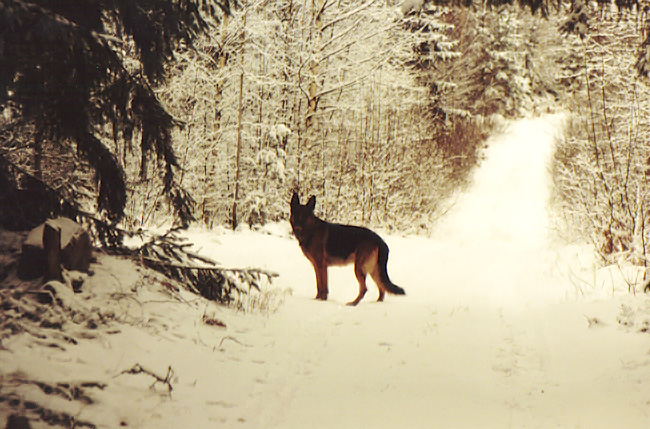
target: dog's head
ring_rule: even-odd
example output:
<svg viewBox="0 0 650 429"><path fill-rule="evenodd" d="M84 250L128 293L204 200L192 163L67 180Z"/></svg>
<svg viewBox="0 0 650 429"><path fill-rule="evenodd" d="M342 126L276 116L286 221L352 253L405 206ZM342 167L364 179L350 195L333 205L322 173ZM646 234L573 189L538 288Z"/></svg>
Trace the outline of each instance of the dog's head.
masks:
<svg viewBox="0 0 650 429"><path fill-rule="evenodd" d="M314 223L315 219L314 210L316 201L315 196L311 196L305 205L301 205L299 197L297 193L294 193L290 203L290 223L295 235L300 235L305 228L309 228Z"/></svg>

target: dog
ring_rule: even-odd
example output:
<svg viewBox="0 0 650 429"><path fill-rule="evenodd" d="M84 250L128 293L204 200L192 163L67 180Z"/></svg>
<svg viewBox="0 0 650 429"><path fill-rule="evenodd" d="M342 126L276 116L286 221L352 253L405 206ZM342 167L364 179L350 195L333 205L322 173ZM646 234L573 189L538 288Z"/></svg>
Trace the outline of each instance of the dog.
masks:
<svg viewBox="0 0 650 429"><path fill-rule="evenodd" d="M386 293L405 295L405 291L391 282L387 272L387 265L389 249L386 243L374 232L364 227L331 223L314 216L314 210L316 201L315 196L311 196L305 205L301 205L298 194L294 193L290 202L290 225L303 253L312 264L316 273L317 300L327 300L328 292L328 275L327 271L329 266L342 266L354 263L354 272L359 284L359 293L355 300L348 303L348 305L355 306L361 301L367 291L366 276L369 273L379 290L378 302L382 302Z"/></svg>

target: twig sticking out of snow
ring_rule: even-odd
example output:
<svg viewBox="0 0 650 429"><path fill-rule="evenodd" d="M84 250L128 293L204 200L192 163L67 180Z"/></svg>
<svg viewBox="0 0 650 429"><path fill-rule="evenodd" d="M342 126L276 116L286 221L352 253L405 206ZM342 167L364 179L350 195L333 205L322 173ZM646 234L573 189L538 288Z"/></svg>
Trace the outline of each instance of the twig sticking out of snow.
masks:
<svg viewBox="0 0 650 429"><path fill-rule="evenodd" d="M217 350L224 351L224 348L222 347L225 340L229 340L234 342L238 344L243 347L250 347L250 346L240 341L236 338L231 336L226 336L221 339Z"/></svg>
<svg viewBox="0 0 650 429"><path fill-rule="evenodd" d="M584 316L587 320L588 324L588 328L593 328L591 327L596 326L603 325L603 322L599 319L595 317L592 318L585 315Z"/></svg>
<svg viewBox="0 0 650 429"><path fill-rule="evenodd" d="M170 365L165 377L160 376L151 371L144 368L137 362L133 367L127 370L122 371L119 375L128 374L134 375L141 374L145 374L150 376L155 379L154 383L150 387L150 389L154 389L154 388L157 383L161 383L167 386L168 390L168 393L171 399L171 393L173 389L171 382L174 372Z"/></svg>

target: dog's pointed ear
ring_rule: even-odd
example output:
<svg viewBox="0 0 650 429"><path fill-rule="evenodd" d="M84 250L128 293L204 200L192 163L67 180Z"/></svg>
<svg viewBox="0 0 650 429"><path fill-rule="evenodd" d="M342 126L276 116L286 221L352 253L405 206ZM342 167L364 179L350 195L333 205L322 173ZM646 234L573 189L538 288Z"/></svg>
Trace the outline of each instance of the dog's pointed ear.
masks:
<svg viewBox="0 0 650 429"><path fill-rule="evenodd" d="M295 192L294 192L290 202L290 206L293 207L299 206L300 204L300 200L298 194Z"/></svg>
<svg viewBox="0 0 650 429"><path fill-rule="evenodd" d="M308 201L306 205L307 208L312 211L314 210L316 202L316 200L315 196L311 196Z"/></svg>

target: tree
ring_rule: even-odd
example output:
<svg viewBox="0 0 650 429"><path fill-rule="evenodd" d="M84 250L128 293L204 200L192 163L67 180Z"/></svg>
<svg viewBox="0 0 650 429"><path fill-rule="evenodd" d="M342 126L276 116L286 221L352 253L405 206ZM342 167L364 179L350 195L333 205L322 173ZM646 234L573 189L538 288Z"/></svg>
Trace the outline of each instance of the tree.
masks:
<svg viewBox="0 0 650 429"><path fill-rule="evenodd" d="M614 263L623 260L647 267L650 242L647 235L650 230L650 148L648 144L650 137L650 85L639 80L634 68L636 60L634 47L641 38L638 27L631 17L605 17L581 37L574 37L578 61L570 61L560 77L563 83L571 84L572 93L567 95L566 105L572 114L570 125L563 139L558 142L554 165L554 177L556 192L556 203L571 230L590 238L605 263Z"/></svg>
<svg viewBox="0 0 650 429"><path fill-rule="evenodd" d="M207 32L228 11L235 0L146 0L134 2L126 0L99 0L79 2L32 0L4 0L0 5L0 178L0 221L25 219L11 226L24 228L34 221L18 202L22 192L36 192L46 196L50 206L43 208L43 214L61 213L78 214L89 208L96 209L100 218L116 222L122 218L127 200L124 165L138 155L141 174L146 172L150 156L154 155L165 195L182 223L191 219L191 198L178 184L175 178L178 161L172 145L171 131L182 124L167 111L158 99L156 88L165 81L165 68L179 47L190 48L199 35ZM95 184L80 188L91 176Z"/></svg>
<svg viewBox="0 0 650 429"><path fill-rule="evenodd" d="M481 143L489 130L484 119L474 119L449 95L456 90L455 80L464 73L448 73L443 63L459 58L454 39L447 34L452 25L441 20L451 9L427 5L403 15L395 2L371 1L340 1L252 0L240 2L241 6L211 37L201 38L197 52L180 52L162 96L173 114L187 122L188 126L176 135L186 181L198 203L199 215L207 224L232 222L235 191L237 141L241 142L238 218L256 225L286 217L287 199L295 188L319 194L328 217L351 222L377 222L399 227L427 224L451 190L464 183L471 168L477 162ZM245 75L240 92L241 73Z"/></svg>

